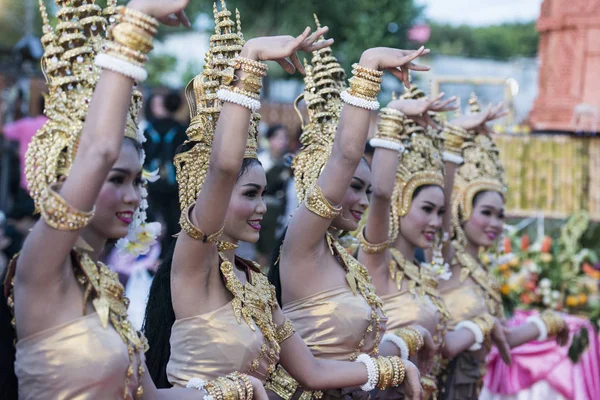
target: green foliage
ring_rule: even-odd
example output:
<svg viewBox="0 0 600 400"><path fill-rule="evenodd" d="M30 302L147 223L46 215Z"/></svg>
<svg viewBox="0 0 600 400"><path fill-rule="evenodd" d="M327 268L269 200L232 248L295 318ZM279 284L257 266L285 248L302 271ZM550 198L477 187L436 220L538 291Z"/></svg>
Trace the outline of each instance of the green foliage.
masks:
<svg viewBox="0 0 600 400"><path fill-rule="evenodd" d="M472 27L464 25L456 26L435 23L431 23L431 38L427 44L434 53L459 56L504 59L521 56L534 57L537 51L539 36L533 21L529 23L514 23L482 27Z"/></svg>
<svg viewBox="0 0 600 400"><path fill-rule="evenodd" d="M154 55L149 58L146 68L148 72L148 79L144 83L145 85L152 86L160 86L162 82L162 78L165 73L168 73L174 69L177 63L177 59L173 56L169 55Z"/></svg>
<svg viewBox="0 0 600 400"><path fill-rule="evenodd" d="M243 30L246 39L264 35L278 35L282 34L299 35L306 26L316 29L313 14L317 14L322 26L329 26L329 36L335 39L334 53L346 69L357 61L364 50L375 46L406 47L406 32L412 22L421 12L423 8L415 6L413 0L351 0L337 1L309 0L246 0L244 1L228 1L227 6L232 12L236 7L240 10ZM199 12L209 13L212 17L212 0L193 0L188 7L189 14L193 17ZM397 31L391 32L387 27L391 24L397 24Z"/></svg>

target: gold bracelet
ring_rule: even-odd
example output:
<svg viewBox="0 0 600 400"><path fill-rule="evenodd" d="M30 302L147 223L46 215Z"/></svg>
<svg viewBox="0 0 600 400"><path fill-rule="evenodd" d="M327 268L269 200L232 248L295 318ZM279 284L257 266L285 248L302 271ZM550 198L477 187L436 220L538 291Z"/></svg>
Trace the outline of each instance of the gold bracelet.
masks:
<svg viewBox="0 0 600 400"><path fill-rule="evenodd" d="M130 62L138 65L143 66L147 60L147 56L143 53L112 41L104 41L105 52L112 55L125 57Z"/></svg>
<svg viewBox="0 0 600 400"><path fill-rule="evenodd" d="M60 194L55 191L55 187L59 187L56 183L48 186L44 192L40 206L40 212L46 224L55 229L65 231L80 230L87 226L95 213L95 205L90 212L81 211L70 205L67 202Z"/></svg>
<svg viewBox="0 0 600 400"><path fill-rule="evenodd" d="M405 328L408 332L412 333L413 336L416 342L416 351L418 352L424 345L424 339L420 332L415 328L412 326L410 326Z"/></svg>
<svg viewBox="0 0 600 400"><path fill-rule="evenodd" d="M358 77L354 75L349 81L350 86L349 90L350 94L367 99L372 99L376 98L379 93L381 89L380 85Z"/></svg>
<svg viewBox="0 0 600 400"><path fill-rule="evenodd" d="M277 327L275 334L276 341L280 344L282 343L289 338L296 332L294 327L292 323L289 318L286 318L284 323L279 327Z"/></svg>
<svg viewBox="0 0 600 400"><path fill-rule="evenodd" d="M242 86L245 90L259 94L263 86L262 83L261 77L255 74L250 73L246 72L240 79Z"/></svg>
<svg viewBox="0 0 600 400"><path fill-rule="evenodd" d="M476 317L472 320L480 329L482 331L484 338L487 338L491 332L493 328L495 322L492 316L492 319L486 318L486 317L485 313L484 315Z"/></svg>
<svg viewBox="0 0 600 400"><path fill-rule="evenodd" d="M321 217L327 219L332 219L339 215L342 210L342 206L335 206L330 203L325 197L320 187L315 183L309 188L307 192L305 201L305 205L308 210Z"/></svg>
<svg viewBox="0 0 600 400"><path fill-rule="evenodd" d="M391 360L387 357L378 357L376 360L379 366L379 378L376 387L381 390L384 390L390 387L393 379L393 366Z"/></svg>
<svg viewBox="0 0 600 400"><path fill-rule="evenodd" d="M132 24L124 22L111 27L110 38L114 41L122 45L141 52L145 54L149 53L153 48L153 37L144 31Z"/></svg>
<svg viewBox="0 0 600 400"><path fill-rule="evenodd" d="M268 68L267 64L240 56L238 56L229 63L233 68L241 70L247 73L253 74L261 78L267 75Z"/></svg>
<svg viewBox="0 0 600 400"><path fill-rule="evenodd" d="M390 244L390 240L387 240L384 242L376 244L371 243L366 239L364 234L366 226L359 232L358 238L357 236L361 248L365 253L370 254L375 254L380 253L387 249Z"/></svg>
<svg viewBox="0 0 600 400"><path fill-rule="evenodd" d="M363 73L370 76L377 77L381 78L384 74L383 71L376 70L365 67L357 63L356 63L351 67L355 70L361 73Z"/></svg>
<svg viewBox="0 0 600 400"><path fill-rule="evenodd" d="M240 87L234 86L230 86L226 89L232 91L251 98L256 100L260 100L260 95L259 93L251 92Z"/></svg>
<svg viewBox="0 0 600 400"><path fill-rule="evenodd" d="M125 17L141 21L155 28L158 28L159 24L158 20L153 17L146 14L140 11L135 10L127 7L118 7L118 12Z"/></svg>
<svg viewBox="0 0 600 400"><path fill-rule="evenodd" d="M220 385L215 381L210 381L212 382L209 382L205 385L205 389L209 395L213 397L214 400L224 400L223 390L222 390Z"/></svg>
<svg viewBox="0 0 600 400"><path fill-rule="evenodd" d="M240 384L240 380L238 377L235 373L231 373L226 376L226 378L233 382L237 391L238 395L237 399L240 400L246 400L245 390L241 383Z"/></svg>
<svg viewBox="0 0 600 400"><path fill-rule="evenodd" d="M401 376L401 371L403 368L403 366L401 358L397 356L393 356L389 358L392 362L394 370L393 378L392 383L391 382L392 387L398 387L401 383L403 379Z"/></svg>
<svg viewBox="0 0 600 400"><path fill-rule="evenodd" d="M248 376L239 372L235 372L236 376L243 382L246 392L246 399L248 400L252 400L254 395L253 388L252 384Z"/></svg>
<svg viewBox="0 0 600 400"><path fill-rule="evenodd" d="M157 32L157 28L152 25L145 22L139 19L134 18L130 15L121 15L121 14L117 16L117 20L119 23L124 22L134 25L140 28L152 36L155 36Z"/></svg>
<svg viewBox="0 0 600 400"><path fill-rule="evenodd" d="M400 337L407 345L409 352L409 356L414 356L418 351L420 349L419 344L421 343L422 339L421 335L414 329L407 328L402 328L396 331L396 335Z"/></svg>
<svg viewBox="0 0 600 400"><path fill-rule="evenodd" d="M542 321L546 324L548 336L553 337L557 335L565 326L566 322L560 315L551 310L547 310L542 312L541 316Z"/></svg>
<svg viewBox="0 0 600 400"><path fill-rule="evenodd" d="M196 240L200 240L204 243L217 243L219 238L222 234L225 228L223 227L215 233L210 235L207 235L204 233L191 222L190 215L192 209L195 205L195 203L191 203L181 214L180 221L180 225L183 230L191 237Z"/></svg>
<svg viewBox="0 0 600 400"><path fill-rule="evenodd" d="M235 388L233 384L228 379L221 377L220 377L216 379L216 383L221 387L223 394L223 400L238 400L240 399L236 399L235 392Z"/></svg>

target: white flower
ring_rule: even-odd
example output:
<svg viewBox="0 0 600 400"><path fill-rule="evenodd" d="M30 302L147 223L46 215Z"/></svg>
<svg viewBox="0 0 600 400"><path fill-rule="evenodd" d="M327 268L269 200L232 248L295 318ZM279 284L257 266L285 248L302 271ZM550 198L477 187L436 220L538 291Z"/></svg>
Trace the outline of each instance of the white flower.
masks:
<svg viewBox="0 0 600 400"><path fill-rule="evenodd" d="M140 188L140 194L142 198L147 198L148 194L148 192L146 187L145 185Z"/></svg>
<svg viewBox="0 0 600 400"><path fill-rule="evenodd" d="M142 174L143 178L150 182L156 182L160 178L158 169L154 171L148 171L144 169Z"/></svg>
<svg viewBox="0 0 600 400"><path fill-rule="evenodd" d="M551 281L547 278L543 278L540 282L539 286L542 288L550 288L551 286Z"/></svg>
<svg viewBox="0 0 600 400"><path fill-rule="evenodd" d="M553 292L552 290L551 296L553 300L558 300L560 297L560 292L555 290Z"/></svg>
<svg viewBox="0 0 600 400"><path fill-rule="evenodd" d="M142 198L141 202L140 203L140 209L145 210L148 208L148 202L146 198Z"/></svg>
<svg viewBox="0 0 600 400"><path fill-rule="evenodd" d="M544 296L543 299L543 304L545 305L549 305L551 303L551 299L550 296Z"/></svg>

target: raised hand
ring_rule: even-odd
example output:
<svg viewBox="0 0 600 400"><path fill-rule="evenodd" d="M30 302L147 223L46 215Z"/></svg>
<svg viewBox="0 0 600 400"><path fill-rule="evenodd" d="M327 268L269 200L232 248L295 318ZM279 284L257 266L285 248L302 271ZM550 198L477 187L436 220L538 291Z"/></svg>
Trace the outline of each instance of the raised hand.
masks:
<svg viewBox="0 0 600 400"><path fill-rule="evenodd" d="M191 26L190 22L184 10L190 0L172 0L168 1L162 0L132 0L127 5L127 7L140 11L153 17L163 24L171 26L177 26L181 24L187 27Z"/></svg>
<svg viewBox="0 0 600 400"><path fill-rule="evenodd" d="M503 360L507 365L511 365L511 358L510 347L507 341L504 328L499 320L495 318L495 323L493 328L491 332L491 338L498 350L500 355Z"/></svg>
<svg viewBox="0 0 600 400"><path fill-rule="evenodd" d="M422 400L424 396L423 390L420 381L420 373L418 368L414 364L406 360L402 360L405 367L405 379L401 386L406 400Z"/></svg>
<svg viewBox="0 0 600 400"><path fill-rule="evenodd" d="M359 64L368 68L382 71L387 70L400 79L408 89L410 86L410 77L409 70L422 71L428 71L431 67L413 63L412 61L421 56L428 54L430 50L426 49L423 46L416 50L405 50L381 47L369 49L362 53Z"/></svg>
<svg viewBox="0 0 600 400"><path fill-rule="evenodd" d="M316 42L316 40L328 31L328 27L320 28L310 35L311 30L308 26L298 37L286 36L259 37L247 41L242 50L241 55L247 58L262 61L275 61L281 65L287 73L293 74L297 70L304 74L304 68L297 55L297 51L301 50L307 52L312 52L333 44L333 39Z"/></svg>
<svg viewBox="0 0 600 400"><path fill-rule="evenodd" d="M424 340L424 345L418 352L417 356L419 369L422 374L427 374L431 369L433 363L434 357L438 353L439 347L434 342L432 336L428 330L421 326L413 326L420 334Z"/></svg>

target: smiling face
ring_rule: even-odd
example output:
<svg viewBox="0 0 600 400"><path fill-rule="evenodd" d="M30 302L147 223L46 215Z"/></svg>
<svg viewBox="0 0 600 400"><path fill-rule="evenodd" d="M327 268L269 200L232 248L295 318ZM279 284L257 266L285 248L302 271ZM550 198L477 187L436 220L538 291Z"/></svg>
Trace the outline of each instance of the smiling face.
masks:
<svg viewBox="0 0 600 400"><path fill-rule="evenodd" d="M119 157L110 171L107 178L102 187L96 202L96 213L89 226L98 236L108 239L118 239L126 236L134 214L140 203L141 199L140 191L142 184L142 170L140 162L139 150L131 139L125 139L123 143Z"/></svg>
<svg viewBox="0 0 600 400"><path fill-rule="evenodd" d="M473 209L471 218L464 224L464 230L468 240L474 246L488 248L495 244L503 231L504 219L504 199L498 192L490 191L477 193L473 200Z"/></svg>
<svg viewBox="0 0 600 400"><path fill-rule="evenodd" d="M371 173L370 168L366 160L362 159L355 172L350 185L345 194L342 204L342 212L332 220L331 227L338 230L349 231L353 231L357 229L361 218L369 205L369 196L371 192L371 188L370 177Z"/></svg>
<svg viewBox="0 0 600 400"><path fill-rule="evenodd" d="M242 241L251 243L255 243L259 240L261 225L261 221L266 211L266 206L263 200L263 195L266 189L266 175L262 166L255 160L242 175L238 179L233 189L225 222L224 235L229 241L233 242Z"/></svg>
<svg viewBox="0 0 600 400"><path fill-rule="evenodd" d="M400 235L413 246L424 249L429 248L434 242L436 233L441 229L443 216L445 212L444 203L444 193L441 186L423 186L416 190L409 211L405 216L400 218Z"/></svg>

